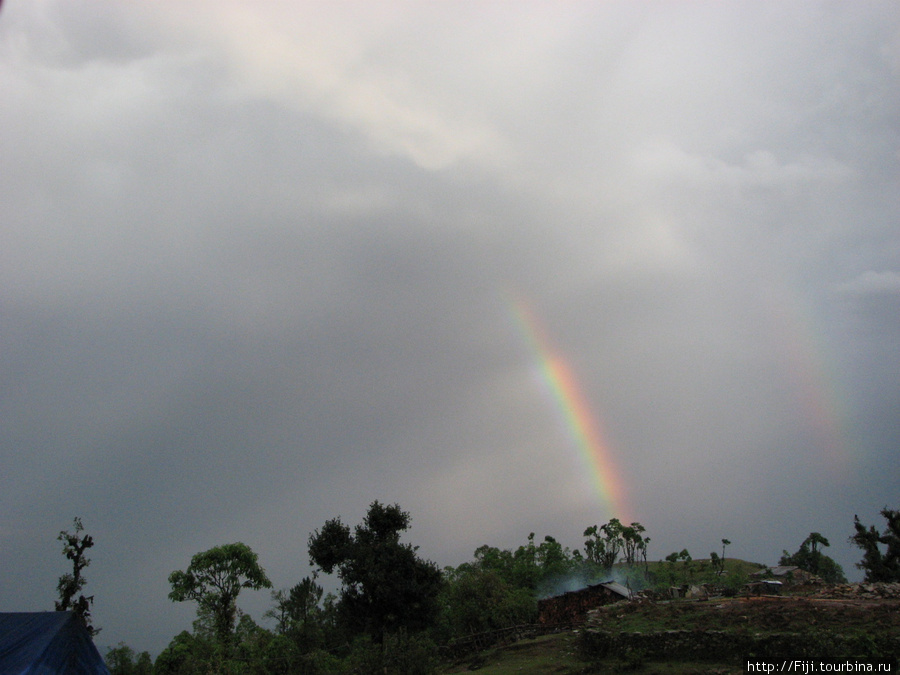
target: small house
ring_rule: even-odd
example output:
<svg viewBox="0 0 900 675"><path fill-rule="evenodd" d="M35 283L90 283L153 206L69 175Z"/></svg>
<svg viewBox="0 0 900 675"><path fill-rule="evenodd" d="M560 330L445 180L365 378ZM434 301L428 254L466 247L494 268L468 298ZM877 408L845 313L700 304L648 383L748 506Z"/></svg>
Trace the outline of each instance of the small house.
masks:
<svg viewBox="0 0 900 675"><path fill-rule="evenodd" d="M814 583L820 581L818 577L796 566L774 566L755 572L750 575L754 580L768 578L772 578L781 582L785 585L793 585Z"/></svg>
<svg viewBox="0 0 900 675"><path fill-rule="evenodd" d="M613 603L631 599L632 595L631 590L615 582L605 582L538 601L538 622L542 624L566 624L579 623L584 621L589 610Z"/></svg>

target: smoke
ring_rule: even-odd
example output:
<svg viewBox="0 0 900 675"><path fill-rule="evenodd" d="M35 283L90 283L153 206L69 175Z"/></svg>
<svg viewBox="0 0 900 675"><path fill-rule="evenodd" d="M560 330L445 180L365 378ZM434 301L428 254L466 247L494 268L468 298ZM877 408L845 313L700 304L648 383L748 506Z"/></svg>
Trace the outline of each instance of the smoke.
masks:
<svg viewBox="0 0 900 675"><path fill-rule="evenodd" d="M629 588L633 592L638 592L648 585L647 577L643 570L637 567L616 567L610 570L602 571L594 569L582 569L566 575L545 579L536 590L537 599L541 600L571 592L578 591L592 585L613 582Z"/></svg>

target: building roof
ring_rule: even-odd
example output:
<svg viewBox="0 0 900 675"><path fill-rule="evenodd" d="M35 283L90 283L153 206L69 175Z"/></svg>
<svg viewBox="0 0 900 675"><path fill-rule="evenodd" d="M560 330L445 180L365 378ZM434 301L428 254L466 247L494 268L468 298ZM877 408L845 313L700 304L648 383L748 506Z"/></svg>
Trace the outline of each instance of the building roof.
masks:
<svg viewBox="0 0 900 675"><path fill-rule="evenodd" d="M632 592L626 587L616 582L611 581L598 584L597 585L605 588L625 598L630 599L632 596Z"/></svg>
<svg viewBox="0 0 900 675"><path fill-rule="evenodd" d="M799 567L795 566L778 566L770 568L772 576L785 576L794 572L800 569Z"/></svg>

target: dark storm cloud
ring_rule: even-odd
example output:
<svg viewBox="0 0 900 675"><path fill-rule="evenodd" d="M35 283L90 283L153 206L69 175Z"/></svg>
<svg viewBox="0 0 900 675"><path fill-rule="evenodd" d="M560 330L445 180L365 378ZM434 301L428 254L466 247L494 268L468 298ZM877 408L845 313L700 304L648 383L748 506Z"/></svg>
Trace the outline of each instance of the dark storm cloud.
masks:
<svg viewBox="0 0 900 675"><path fill-rule="evenodd" d="M848 573L858 556L844 544L855 512L872 523L883 505L896 507L898 372L897 106L900 27L891 3L842 5L650 4L475 6L443 5L245 6L241 3L156 3L152 8L61 2L6 6L0 19L3 245L0 249L0 435L2 540L14 586L0 589L0 610L49 609L63 562L53 537L79 514L98 541L89 579L105 643L157 651L192 621L192 608L168 603L166 575L209 546L242 539L254 548L279 588L307 575L306 537L330 517L356 523L372 500L396 501L413 514L412 540L441 565L464 562L478 545L518 546L532 530L576 547L584 527L611 518L540 379L508 305L514 295L526 301L576 375L605 433L635 514L653 537L653 558L687 547L698 558L728 536L738 556L771 563L815 529L827 536ZM260 620L268 599L258 593L241 604Z"/></svg>

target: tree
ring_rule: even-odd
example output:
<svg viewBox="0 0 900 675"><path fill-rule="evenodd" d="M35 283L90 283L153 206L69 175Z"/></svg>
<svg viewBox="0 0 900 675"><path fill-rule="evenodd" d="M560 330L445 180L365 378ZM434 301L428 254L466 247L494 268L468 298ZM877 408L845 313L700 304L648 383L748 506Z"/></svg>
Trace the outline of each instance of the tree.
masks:
<svg viewBox="0 0 900 675"><path fill-rule="evenodd" d="M583 562L579 554L574 554L567 547L563 547L557 540L550 535L546 535L543 542L535 549L535 562L538 574L538 578L536 588L543 587L556 583L560 580L570 578Z"/></svg>
<svg viewBox="0 0 900 675"><path fill-rule="evenodd" d="M138 656L135 664L134 675L150 675L153 671L153 663L152 658L149 652L143 651Z"/></svg>
<svg viewBox="0 0 900 675"><path fill-rule="evenodd" d="M794 565L805 571L818 576L828 583L847 583L841 566L819 550L819 547L827 547L831 545L824 536L817 532L812 532L801 544L797 552L792 555L785 550L779 562L780 565Z"/></svg>
<svg viewBox="0 0 900 675"><path fill-rule="evenodd" d="M619 553L624 543L623 538L623 526L617 518L612 518L605 524L599 527L595 525L587 528L582 536L589 537L584 544L587 559L605 571L610 571L618 559Z"/></svg>
<svg viewBox="0 0 900 675"><path fill-rule="evenodd" d="M570 576L581 560L574 559L569 549L563 546L551 536L547 535L539 545L535 545L535 533L529 533L527 544L518 547L511 555L507 552L501 552L500 559L509 566L504 578L514 587L537 591L556 584L559 580Z"/></svg>
<svg viewBox="0 0 900 675"><path fill-rule="evenodd" d="M273 618L277 621L276 631L281 635L290 637L303 654L321 643L322 634L321 620L322 610L319 605L324 591L311 577L306 577L288 591L281 590L272 592L272 598L275 603L275 607L266 612L265 616Z"/></svg>
<svg viewBox="0 0 900 675"><path fill-rule="evenodd" d="M900 510L890 510L885 507L880 512L887 522L887 528L880 534L874 525L867 527L862 524L856 514L854 518L855 533L848 540L863 550L863 560L855 565L865 572L865 582L900 582Z"/></svg>
<svg viewBox="0 0 900 675"><path fill-rule="evenodd" d="M728 545L731 545L731 541L726 538L721 539L722 547L722 557L721 555L722 563L722 568L724 571L724 563L726 555L725 554L725 550Z"/></svg>
<svg viewBox="0 0 900 675"><path fill-rule="evenodd" d="M119 642L118 646L114 648L108 648L104 661L111 675L151 675L153 668L153 663L149 652L144 651L137 656L133 649L123 642Z"/></svg>
<svg viewBox="0 0 900 675"><path fill-rule="evenodd" d="M73 563L73 573L60 576L57 587L60 599L54 603L56 611L73 611L92 635L96 635L101 631L92 627L90 621L90 608L93 603L94 596L86 596L80 593L86 584L86 580L82 575L82 570L90 564L91 560L87 558L85 552L95 544L93 538L87 534L82 535L84 528L80 518L76 516L73 520L74 534L62 530L56 539L63 542L63 554Z"/></svg>
<svg viewBox="0 0 900 675"><path fill-rule="evenodd" d="M242 588L256 590L273 586L258 562L257 555L245 544L239 542L216 547L194 555L186 571L175 571L170 574L169 581L173 588L168 597L173 601L191 600L198 603L198 616L205 614L210 617L217 639L225 645L230 642L237 614L236 600Z"/></svg>
<svg viewBox="0 0 900 675"><path fill-rule="evenodd" d="M109 648L104 659L106 665L110 672L110 675L134 675L135 671L134 658L135 654L133 649L123 642L120 642L116 648Z"/></svg>
<svg viewBox="0 0 900 675"><path fill-rule="evenodd" d="M207 639L191 635L188 631L183 631L174 637L167 647L157 656L153 669L154 675L179 675L183 673L204 673L210 670L208 665L212 660L213 651Z"/></svg>
<svg viewBox="0 0 900 675"><path fill-rule="evenodd" d="M723 571L724 565L724 558L720 558L720 556L715 552L710 552L710 561L713 571L717 573Z"/></svg>
<svg viewBox="0 0 900 675"><path fill-rule="evenodd" d="M669 576L670 584L674 584L676 580L676 570L675 566L679 558L679 552L673 552L665 557L666 562L669 563L667 567Z"/></svg>
<svg viewBox="0 0 900 675"><path fill-rule="evenodd" d="M536 618L536 602L532 591L512 586L495 570L484 569L476 564L464 563L458 567L445 570L445 583L440 595L441 605L441 627L445 633L443 637L447 639L504 628L510 626L534 622Z"/></svg>
<svg viewBox="0 0 900 675"><path fill-rule="evenodd" d="M380 645L386 633L402 630L417 632L433 624L438 609L437 597L442 585L441 572L434 563L420 559L417 554L417 548L400 542L400 535L409 528L410 516L396 504L385 506L376 501L371 504L364 521L353 532L337 518L327 521L323 527L310 535L308 542L310 562L329 574L335 572L343 584L338 608L342 622L352 634L367 634Z"/></svg>
<svg viewBox="0 0 900 675"><path fill-rule="evenodd" d="M690 566L692 558L687 549L682 549L682 552L673 552L664 558L669 563L668 568L668 572L670 579L670 583L674 585L676 581L677 575L676 565L679 560L683 560L682 576L682 580L687 579L688 575L692 576L693 572Z"/></svg>
<svg viewBox="0 0 900 675"><path fill-rule="evenodd" d="M646 541L642 534L646 528L638 522L633 522L628 526L621 527L621 536L624 553L624 561L627 565L632 566L639 560L638 556L643 553L645 559L646 547Z"/></svg>

